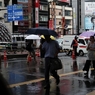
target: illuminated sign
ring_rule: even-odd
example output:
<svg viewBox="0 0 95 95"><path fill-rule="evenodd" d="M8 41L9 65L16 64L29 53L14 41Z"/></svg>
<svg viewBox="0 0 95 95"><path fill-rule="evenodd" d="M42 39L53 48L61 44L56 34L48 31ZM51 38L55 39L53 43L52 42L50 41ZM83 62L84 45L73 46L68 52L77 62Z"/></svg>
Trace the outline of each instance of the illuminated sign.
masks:
<svg viewBox="0 0 95 95"><path fill-rule="evenodd" d="M68 3L71 1L69 0L57 0L63 2Z"/></svg>

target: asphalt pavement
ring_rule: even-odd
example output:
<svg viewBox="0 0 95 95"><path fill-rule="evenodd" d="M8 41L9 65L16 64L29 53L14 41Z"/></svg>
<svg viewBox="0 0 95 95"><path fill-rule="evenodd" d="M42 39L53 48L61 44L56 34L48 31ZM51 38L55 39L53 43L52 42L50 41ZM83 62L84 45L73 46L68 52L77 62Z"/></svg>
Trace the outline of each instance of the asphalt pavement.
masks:
<svg viewBox="0 0 95 95"><path fill-rule="evenodd" d="M83 73L82 69L86 60L86 56L81 57L77 57L77 59L76 60L72 60L71 56L67 56L61 53L60 55L59 53L59 58L61 59L63 64L63 68L60 70L58 70L58 74L60 75L60 82L58 86L56 86L55 81L55 80L51 75L50 78L50 89L44 89L44 72L45 68L44 67L44 63L42 64L40 64L40 57L36 57L36 62L33 60L32 60L30 65L27 65L26 58L26 57L19 58L15 58L9 59L6 61L2 61L1 68L2 73L4 77L8 82L10 85L11 90L12 88L13 94L14 95L95 95L95 81L93 77L93 75L92 77L89 72L89 78L90 79L86 79L83 77Z"/></svg>

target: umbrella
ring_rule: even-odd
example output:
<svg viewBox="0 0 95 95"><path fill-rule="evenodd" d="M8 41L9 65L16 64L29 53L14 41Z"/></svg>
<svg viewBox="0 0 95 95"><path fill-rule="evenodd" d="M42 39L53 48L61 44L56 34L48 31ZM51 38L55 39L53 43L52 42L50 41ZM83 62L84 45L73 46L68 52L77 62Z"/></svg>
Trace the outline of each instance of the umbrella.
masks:
<svg viewBox="0 0 95 95"><path fill-rule="evenodd" d="M55 37L51 35L50 38L53 40L57 39ZM39 36L44 39L45 39L44 35Z"/></svg>
<svg viewBox="0 0 95 95"><path fill-rule="evenodd" d="M95 31L86 31L82 32L79 36L80 37L85 37L89 38L90 36L94 36L95 35Z"/></svg>
<svg viewBox="0 0 95 95"><path fill-rule="evenodd" d="M42 39L37 35L35 35L33 34L28 36L24 39L30 40L34 39L34 40L38 39Z"/></svg>
<svg viewBox="0 0 95 95"><path fill-rule="evenodd" d="M58 36L58 35L55 31L48 28L42 27L39 27L35 28L31 28L26 31L26 34L30 34L43 35L47 35Z"/></svg>

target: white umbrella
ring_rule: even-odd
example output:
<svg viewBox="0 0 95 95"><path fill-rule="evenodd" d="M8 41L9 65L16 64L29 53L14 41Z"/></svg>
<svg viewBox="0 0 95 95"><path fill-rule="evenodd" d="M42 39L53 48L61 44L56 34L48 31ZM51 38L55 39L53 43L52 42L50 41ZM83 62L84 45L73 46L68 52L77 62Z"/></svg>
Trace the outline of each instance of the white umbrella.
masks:
<svg viewBox="0 0 95 95"><path fill-rule="evenodd" d="M37 35L35 35L33 34L28 36L24 39L30 40L34 39L34 40L38 39L42 39Z"/></svg>

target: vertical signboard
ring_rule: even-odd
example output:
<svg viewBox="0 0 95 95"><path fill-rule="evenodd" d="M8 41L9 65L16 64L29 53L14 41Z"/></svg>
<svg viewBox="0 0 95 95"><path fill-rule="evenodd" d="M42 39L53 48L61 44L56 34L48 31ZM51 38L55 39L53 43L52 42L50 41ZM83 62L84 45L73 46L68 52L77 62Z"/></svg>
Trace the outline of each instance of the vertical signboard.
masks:
<svg viewBox="0 0 95 95"><path fill-rule="evenodd" d="M65 22L65 17L62 17L62 26L64 30Z"/></svg>
<svg viewBox="0 0 95 95"><path fill-rule="evenodd" d="M39 25L39 0L35 0L35 27L38 27Z"/></svg>
<svg viewBox="0 0 95 95"><path fill-rule="evenodd" d="M67 3L70 3L70 0L57 0L59 1Z"/></svg>
<svg viewBox="0 0 95 95"><path fill-rule="evenodd" d="M16 4L18 5L14 4L16 5L11 5L7 6L8 19L8 21L17 21L15 20L19 21L17 20L23 20L23 8L22 4Z"/></svg>
<svg viewBox="0 0 95 95"><path fill-rule="evenodd" d="M49 29L53 30L54 28L53 20L49 20Z"/></svg>
<svg viewBox="0 0 95 95"><path fill-rule="evenodd" d="M75 22L76 19L75 8L73 8L73 28L74 30L73 29L75 35L76 32L76 20Z"/></svg>
<svg viewBox="0 0 95 95"><path fill-rule="evenodd" d="M95 2L85 2L85 15L95 15Z"/></svg>

